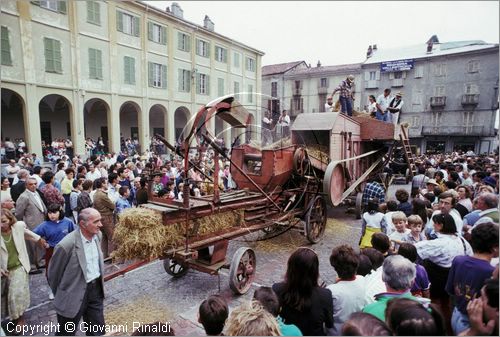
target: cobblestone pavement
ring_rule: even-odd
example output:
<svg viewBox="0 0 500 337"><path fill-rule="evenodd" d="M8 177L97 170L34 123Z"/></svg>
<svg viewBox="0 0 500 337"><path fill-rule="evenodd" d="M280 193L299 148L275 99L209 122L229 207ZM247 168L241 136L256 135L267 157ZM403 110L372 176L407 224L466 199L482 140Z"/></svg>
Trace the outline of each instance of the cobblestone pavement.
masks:
<svg viewBox="0 0 500 337"><path fill-rule="evenodd" d="M228 260L239 247L247 246L255 250L257 258L257 275L252 287L245 295L235 296L229 288L228 278L228 270L222 269L219 277L191 270L182 278L173 278L164 271L162 261L155 261L105 283L106 298L104 303L106 322L118 324L129 323L128 332L119 334L131 334L133 321L151 322L160 321L171 323L176 335L204 335L204 331L197 321L197 312L199 304L210 295L219 293L227 299L230 309L238 306L241 302L251 298L255 289L261 285L270 286L274 283L282 280L286 267L286 262L290 254L296 247L309 244L305 237L297 231L290 231L269 240L253 242L244 242L244 237L230 242L227 256ZM336 275L329 263L329 257L332 247L341 244L350 244L356 247L359 239L360 227L360 220L355 220L354 215L346 213L346 208L337 207L329 210L329 220L323 241L310 246L318 253L320 260L320 279L328 284L335 280ZM52 302L48 300L48 287L44 274L32 275L30 282L31 296L31 306L26 314L27 321L31 326L45 324L51 322L58 323ZM76 335L85 335L81 331ZM33 335L42 335L39 331Z"/></svg>

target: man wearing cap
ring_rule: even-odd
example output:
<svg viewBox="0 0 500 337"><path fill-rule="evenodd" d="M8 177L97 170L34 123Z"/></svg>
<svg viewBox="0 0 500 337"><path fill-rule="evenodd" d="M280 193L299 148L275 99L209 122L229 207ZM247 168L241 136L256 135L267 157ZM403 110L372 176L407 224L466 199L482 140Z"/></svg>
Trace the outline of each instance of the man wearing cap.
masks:
<svg viewBox="0 0 500 337"><path fill-rule="evenodd" d="M325 104L325 112L333 112L334 108L333 100L332 96L328 96L327 98L327 102Z"/></svg>
<svg viewBox="0 0 500 337"><path fill-rule="evenodd" d="M340 92L340 96L341 112L348 115L348 116L352 116L352 107L354 98L353 93L354 79L356 78L352 75L348 75L346 80L342 81L338 87L334 90L331 96L333 97L336 92Z"/></svg>
<svg viewBox="0 0 500 337"><path fill-rule="evenodd" d="M387 109L390 113L388 117L396 127L399 120L399 117L401 109L404 103L402 99L403 94L402 92L398 92L394 98L390 101L389 106Z"/></svg>

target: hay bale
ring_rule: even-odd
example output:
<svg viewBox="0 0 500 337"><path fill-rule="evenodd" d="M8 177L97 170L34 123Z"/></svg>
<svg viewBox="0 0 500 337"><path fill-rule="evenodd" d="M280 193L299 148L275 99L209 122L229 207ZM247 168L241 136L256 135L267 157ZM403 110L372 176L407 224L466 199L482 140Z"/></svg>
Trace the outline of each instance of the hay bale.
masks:
<svg viewBox="0 0 500 337"><path fill-rule="evenodd" d="M113 259L127 260L132 259L139 259L156 258L164 256L167 251L174 249L184 244L186 232L186 225L185 220L181 219L176 223L164 225L161 213L145 208L131 208L126 210L120 215L119 220L115 228L113 239L116 245L116 249L111 255ZM190 220L189 226L187 232L190 237L202 236L217 232L231 227L243 225L243 210L236 210L227 212L218 213Z"/></svg>
<svg viewBox="0 0 500 337"><path fill-rule="evenodd" d="M175 247L182 243L184 239L181 230L178 226L165 226L160 213L144 208L130 208L121 213L115 228L113 239L117 247L112 254L112 258L125 259L123 260L138 258L142 259L151 258L156 258L162 256L167 250Z"/></svg>

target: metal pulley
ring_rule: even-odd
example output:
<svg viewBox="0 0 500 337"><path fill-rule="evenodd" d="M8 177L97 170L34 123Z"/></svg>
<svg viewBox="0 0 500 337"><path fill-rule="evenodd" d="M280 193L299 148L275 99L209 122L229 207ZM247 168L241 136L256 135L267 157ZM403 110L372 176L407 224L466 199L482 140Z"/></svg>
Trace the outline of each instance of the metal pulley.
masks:
<svg viewBox="0 0 500 337"><path fill-rule="evenodd" d="M331 161L328 165L324 176L323 185L323 191L328 195L328 199L333 206L337 206L342 202L343 198L343 194L346 187L346 178L344 172L344 167L342 163L338 161Z"/></svg>

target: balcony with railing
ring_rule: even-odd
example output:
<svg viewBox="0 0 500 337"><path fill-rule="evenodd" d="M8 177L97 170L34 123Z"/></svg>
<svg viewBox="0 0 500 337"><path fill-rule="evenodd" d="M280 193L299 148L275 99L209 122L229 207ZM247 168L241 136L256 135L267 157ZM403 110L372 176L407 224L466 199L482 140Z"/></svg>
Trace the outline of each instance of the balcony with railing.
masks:
<svg viewBox="0 0 500 337"><path fill-rule="evenodd" d="M378 88L378 81L376 80L367 80L369 81L365 81L365 89L373 89Z"/></svg>
<svg viewBox="0 0 500 337"><path fill-rule="evenodd" d="M402 87L403 85L403 78L396 78L392 80L391 87Z"/></svg>
<svg viewBox="0 0 500 337"><path fill-rule="evenodd" d="M302 88L298 87L294 87L293 94L293 95L298 96L302 95Z"/></svg>
<svg viewBox="0 0 500 337"><path fill-rule="evenodd" d="M434 96L430 98L430 103L431 107L442 107L446 105L446 96Z"/></svg>
<svg viewBox="0 0 500 337"><path fill-rule="evenodd" d="M478 126L460 126L456 125L448 126L441 125L443 126L423 126L421 132L423 136L485 136L494 136L494 130L492 126L488 125Z"/></svg>
<svg viewBox="0 0 500 337"><path fill-rule="evenodd" d="M463 106L469 105L478 105L479 101L479 94L464 94L463 96L462 94L462 98L461 102Z"/></svg>

